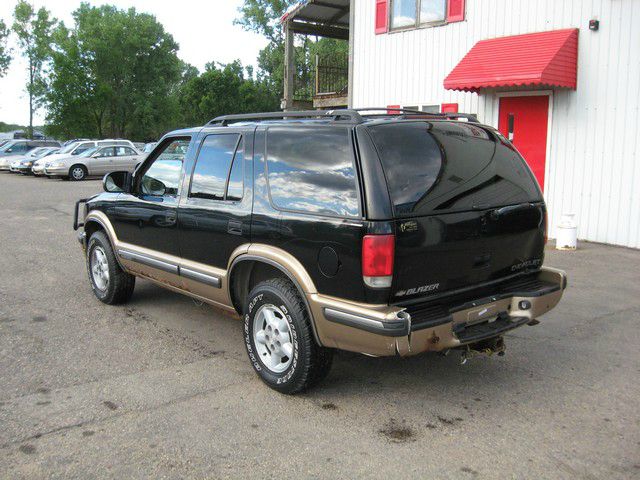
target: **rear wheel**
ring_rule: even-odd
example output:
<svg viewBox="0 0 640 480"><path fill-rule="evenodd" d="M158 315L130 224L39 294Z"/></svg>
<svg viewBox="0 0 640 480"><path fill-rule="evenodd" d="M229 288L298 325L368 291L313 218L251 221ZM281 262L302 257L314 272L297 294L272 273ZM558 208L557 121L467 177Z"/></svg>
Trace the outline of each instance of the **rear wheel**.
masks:
<svg viewBox="0 0 640 480"><path fill-rule="evenodd" d="M333 351L318 345L314 338L310 318L305 305L295 286L285 279L270 279L259 284L252 290L248 297L244 315L244 334L247 351L255 371L268 386L282 393L293 394L310 388L325 378L331 368Z"/></svg>
<svg viewBox="0 0 640 480"><path fill-rule="evenodd" d="M74 165L70 168L69 173L69 179L73 180L74 181L80 181L85 179L88 173L86 168L82 165Z"/></svg>
<svg viewBox="0 0 640 480"><path fill-rule="evenodd" d="M126 303L131 297L133 293L135 285L135 277L122 270L116 259L110 243L104 232L98 231L91 236L88 243L86 261L89 278L94 293L99 300L107 304L117 304Z"/></svg>

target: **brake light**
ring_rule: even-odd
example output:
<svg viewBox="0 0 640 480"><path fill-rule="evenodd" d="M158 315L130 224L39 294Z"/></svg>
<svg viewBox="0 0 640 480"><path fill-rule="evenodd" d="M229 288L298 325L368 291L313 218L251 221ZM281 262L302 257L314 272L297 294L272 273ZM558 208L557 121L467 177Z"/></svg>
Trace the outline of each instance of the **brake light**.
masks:
<svg viewBox="0 0 640 480"><path fill-rule="evenodd" d="M391 287L393 272L395 245L395 235L367 235L363 238L362 251L362 265L363 279L366 285L373 288L387 288Z"/></svg>

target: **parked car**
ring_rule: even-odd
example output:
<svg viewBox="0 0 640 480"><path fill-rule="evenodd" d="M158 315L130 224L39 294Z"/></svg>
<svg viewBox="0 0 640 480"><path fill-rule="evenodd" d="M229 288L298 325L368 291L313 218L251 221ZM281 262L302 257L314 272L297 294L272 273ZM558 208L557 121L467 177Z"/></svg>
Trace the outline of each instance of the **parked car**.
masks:
<svg viewBox="0 0 640 480"><path fill-rule="evenodd" d="M57 152L61 149L57 147L40 147L33 150L24 156L17 157L12 164L10 170L13 172L25 174L31 174L33 165L38 160L47 157Z"/></svg>
<svg viewBox="0 0 640 480"><path fill-rule="evenodd" d="M89 176L101 176L113 171L123 171L132 172L143 159L142 154L130 146L122 145L124 146L101 146L90 149L76 156L69 156L55 160L46 161L44 171L47 176L66 178L77 181L83 180Z"/></svg>
<svg viewBox="0 0 640 480"><path fill-rule="evenodd" d="M141 152L143 151L145 144L146 143L140 142L133 142L133 144L136 149L137 150Z"/></svg>
<svg viewBox="0 0 640 480"><path fill-rule="evenodd" d="M145 144L142 151L147 154L151 153L157 144L157 142L151 142Z"/></svg>
<svg viewBox="0 0 640 480"><path fill-rule="evenodd" d="M76 139L71 139L64 142L63 146L66 146L72 143L77 143L83 141L91 141L91 139L85 138L78 138Z"/></svg>
<svg viewBox="0 0 640 480"><path fill-rule="evenodd" d="M284 393L296 393L318 383L330 369L334 348L378 356L407 356L429 351L504 352L503 333L530 324L559 303L567 283L565 272L542 266L546 239L546 207L536 179L512 144L493 127L457 120L446 114L397 114L365 115L351 109L326 112L295 112L218 117L203 127L168 133L136 172L114 172L103 178L105 193L80 201L75 212L83 211L79 239L85 251L89 281L97 298L108 305L126 302L133 294L136 276L242 315L243 337L252 368L268 386Z"/></svg>
<svg viewBox="0 0 640 480"><path fill-rule="evenodd" d="M88 141L78 141L67 145L63 148L58 153L53 155L46 159L41 159L34 164L32 171L35 175L44 175L45 164L48 163L58 162L71 157L75 157L89 150L99 146L127 146L133 148L133 144L127 140L118 140L109 139L96 141L92 140Z"/></svg>
<svg viewBox="0 0 640 480"><path fill-rule="evenodd" d="M0 147L0 170L9 170L11 164L16 159L10 157L22 156L36 148L41 147L60 147L59 142L44 140L11 140Z"/></svg>

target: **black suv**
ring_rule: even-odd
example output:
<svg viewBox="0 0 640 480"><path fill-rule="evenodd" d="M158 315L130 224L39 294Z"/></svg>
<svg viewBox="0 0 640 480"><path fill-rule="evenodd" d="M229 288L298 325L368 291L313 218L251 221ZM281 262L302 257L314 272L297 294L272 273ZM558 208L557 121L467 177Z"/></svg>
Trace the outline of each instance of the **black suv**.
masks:
<svg viewBox="0 0 640 480"><path fill-rule="evenodd" d="M320 381L330 370L333 348L376 356L413 355L426 351L503 352L502 334L535 320L559 302L567 281L562 271L542 267L545 244L546 212L543 197L532 173L514 147L496 129L476 123L473 118L404 111L369 114L354 110L224 116L214 119L205 126L168 133L134 173L114 172L103 179L106 192L78 203L75 224L85 251L90 283L98 299L109 304L124 303L133 295L135 275L241 315L247 351L255 371L271 387L285 393L296 393ZM77 224L80 205L84 205L81 225Z"/></svg>

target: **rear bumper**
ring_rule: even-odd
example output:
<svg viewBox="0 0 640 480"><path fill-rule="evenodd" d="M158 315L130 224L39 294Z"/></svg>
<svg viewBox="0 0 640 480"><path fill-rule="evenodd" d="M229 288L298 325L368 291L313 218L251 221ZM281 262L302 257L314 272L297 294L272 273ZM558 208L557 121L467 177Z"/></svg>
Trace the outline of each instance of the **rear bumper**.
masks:
<svg viewBox="0 0 640 480"><path fill-rule="evenodd" d="M395 355L408 356L430 351L441 351L496 337L528 323L552 309L559 303L567 284L566 274L562 271L550 268L545 268L531 275L497 285L491 289L483 288L432 303L426 303L407 307L357 304L330 297L315 294L308 297L320 342L325 346L379 356Z"/></svg>

